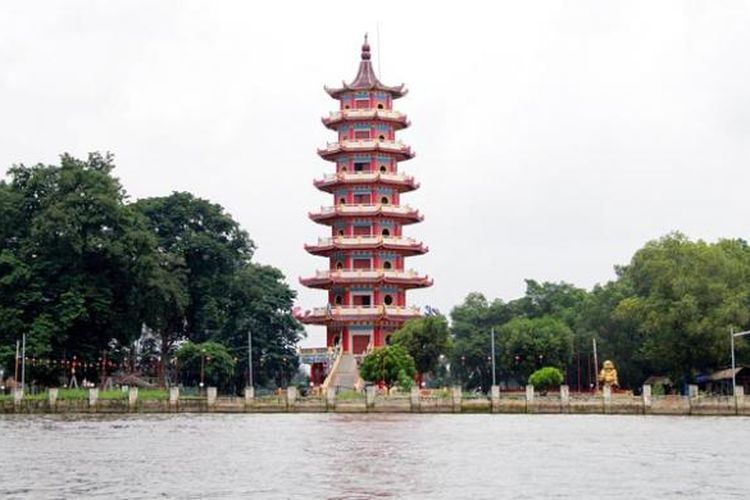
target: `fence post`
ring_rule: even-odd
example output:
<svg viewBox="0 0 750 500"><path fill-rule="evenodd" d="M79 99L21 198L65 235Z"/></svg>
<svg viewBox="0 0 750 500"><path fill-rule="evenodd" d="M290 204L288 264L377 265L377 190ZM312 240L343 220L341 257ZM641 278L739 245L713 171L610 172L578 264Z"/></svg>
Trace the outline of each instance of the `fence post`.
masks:
<svg viewBox="0 0 750 500"><path fill-rule="evenodd" d="M462 386L453 386L452 390L452 394L453 412L461 412L462 394Z"/></svg>
<svg viewBox="0 0 750 500"><path fill-rule="evenodd" d="M130 387L128 391L128 406L131 411L135 409L137 405L138 397L138 387Z"/></svg>
<svg viewBox="0 0 750 500"><path fill-rule="evenodd" d="M171 386L169 389L169 407L176 410L178 406L179 398L179 386Z"/></svg>
<svg viewBox="0 0 750 500"><path fill-rule="evenodd" d="M534 397L535 393L534 390L534 386L530 384L525 386L526 409L527 413L533 412L534 408Z"/></svg>
<svg viewBox="0 0 750 500"><path fill-rule="evenodd" d="M208 387L207 390L207 404L209 408L209 409L213 409L216 403L217 393L217 388L215 387Z"/></svg>
<svg viewBox="0 0 750 500"><path fill-rule="evenodd" d="M410 390L410 406L412 412L418 412L420 409L420 398L419 387L413 385Z"/></svg>
<svg viewBox="0 0 750 500"><path fill-rule="evenodd" d="M371 385L366 387L366 408L370 409L374 407L375 402L376 388L374 385Z"/></svg>
<svg viewBox="0 0 750 500"><path fill-rule="evenodd" d="M250 386L246 387L245 387L244 393L245 399L245 405L248 406L252 405L252 404L254 400L254 387Z"/></svg>
<svg viewBox="0 0 750 500"><path fill-rule="evenodd" d="M490 413L496 411L499 406L500 400L500 387L497 385L492 385L491 388L490 398L491 400Z"/></svg>
<svg viewBox="0 0 750 500"><path fill-rule="evenodd" d="M740 385L735 387L734 397L735 403L735 410L736 414L744 413L745 403L744 387Z"/></svg>
<svg viewBox="0 0 750 500"><path fill-rule="evenodd" d="M293 410L296 404L297 394L297 386L288 386L286 392L286 401L287 411Z"/></svg>
<svg viewBox="0 0 750 500"><path fill-rule="evenodd" d="M603 399L604 409L604 413L609 413L610 411L612 397L612 393L611 386L606 384L602 387Z"/></svg>
<svg viewBox="0 0 750 500"><path fill-rule="evenodd" d="M326 387L326 408L330 411L336 409L336 387Z"/></svg>
<svg viewBox="0 0 750 500"><path fill-rule="evenodd" d="M569 413L570 409L570 400L569 385L560 385L560 391L561 409L562 413Z"/></svg>
<svg viewBox="0 0 750 500"><path fill-rule="evenodd" d="M89 391L89 406L91 407L95 407L97 403L98 399L98 388L90 388Z"/></svg>
<svg viewBox="0 0 750 500"><path fill-rule="evenodd" d="M15 387L13 391L13 398L14 406L18 407L19 406L20 406L23 399L24 393L24 392L23 388L19 388Z"/></svg>
<svg viewBox="0 0 750 500"><path fill-rule="evenodd" d="M59 390L58 388L51 388L49 389L48 390L48 400L49 406L51 411L55 411L56 405L56 401L58 396Z"/></svg>
<svg viewBox="0 0 750 500"><path fill-rule="evenodd" d="M652 400L652 386L647 384L642 386L643 411L644 414L647 414L651 412Z"/></svg>

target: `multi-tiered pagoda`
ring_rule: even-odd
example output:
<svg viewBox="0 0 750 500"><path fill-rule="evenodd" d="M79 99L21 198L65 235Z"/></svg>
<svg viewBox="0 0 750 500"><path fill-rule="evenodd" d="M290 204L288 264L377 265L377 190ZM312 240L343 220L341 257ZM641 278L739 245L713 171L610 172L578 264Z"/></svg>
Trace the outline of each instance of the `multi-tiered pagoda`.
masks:
<svg viewBox="0 0 750 500"><path fill-rule="evenodd" d="M308 215L312 220L330 228L330 236L319 239L318 243L304 246L309 253L328 258L327 269L319 271L312 277L299 280L304 286L328 290L328 305L316 308L299 319L306 324L327 325L327 347L339 347L343 353L361 354L369 348L388 344L390 335L405 321L420 315L419 309L407 305L406 292L410 289L431 286L431 280L406 267L406 257L427 253L428 249L421 243L404 235L404 228L424 219L418 210L402 203L402 195L418 188L419 184L413 178L400 172L399 163L415 157L410 147L396 140L396 132L407 127L410 123L405 115L393 109L393 101L408 93L403 84L395 87L383 85L376 76L371 61L370 47L365 36L358 73L353 81L338 88L325 88L328 94L339 102L339 110L322 119L324 125L337 133L337 140L318 150L318 154L334 166L334 172L314 181L315 187L332 195L332 204ZM313 381L319 384L326 370L322 363L315 363L312 370Z"/></svg>

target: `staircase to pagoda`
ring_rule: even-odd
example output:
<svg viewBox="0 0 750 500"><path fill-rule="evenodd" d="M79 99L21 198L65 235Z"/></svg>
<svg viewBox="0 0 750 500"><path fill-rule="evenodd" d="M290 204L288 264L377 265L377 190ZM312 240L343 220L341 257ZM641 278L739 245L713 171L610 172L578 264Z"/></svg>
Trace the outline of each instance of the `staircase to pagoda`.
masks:
<svg viewBox="0 0 750 500"><path fill-rule="evenodd" d="M359 375L358 364L356 357L350 353L341 352L338 358L334 363L331 371L324 382L323 387L326 388L331 387L337 389L345 389L357 390L363 385Z"/></svg>

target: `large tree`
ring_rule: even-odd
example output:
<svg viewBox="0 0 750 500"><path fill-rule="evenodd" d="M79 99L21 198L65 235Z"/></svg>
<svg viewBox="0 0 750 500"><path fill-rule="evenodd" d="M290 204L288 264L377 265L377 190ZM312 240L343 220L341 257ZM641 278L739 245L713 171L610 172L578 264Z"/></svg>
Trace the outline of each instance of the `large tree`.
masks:
<svg viewBox="0 0 750 500"><path fill-rule="evenodd" d="M420 376L423 374L433 372L437 369L440 356L449 354L451 346L448 324L446 318L441 315L432 315L407 321L392 337L393 343L404 347L414 360L417 372Z"/></svg>
<svg viewBox="0 0 750 500"><path fill-rule="evenodd" d="M143 283L155 272L154 241L138 213L125 203L125 192L117 179L112 176L113 160L111 155L90 154L86 161L63 155L59 165L14 166L8 171L9 181L0 184L0 239L0 341L2 362L7 365L11 362L13 345L23 332L27 334L27 352L32 356L77 357L81 359L96 359L113 343L126 343L140 335L143 300Z"/></svg>

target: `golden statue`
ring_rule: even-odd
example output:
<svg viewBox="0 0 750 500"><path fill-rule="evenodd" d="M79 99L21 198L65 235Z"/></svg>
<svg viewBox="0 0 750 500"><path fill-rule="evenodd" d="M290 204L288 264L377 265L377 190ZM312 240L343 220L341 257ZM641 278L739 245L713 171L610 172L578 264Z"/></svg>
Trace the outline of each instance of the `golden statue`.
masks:
<svg viewBox="0 0 750 500"><path fill-rule="evenodd" d="M612 387L619 387L617 371L612 361L608 360L605 360L602 368L599 374L598 378L599 382L603 385L608 385Z"/></svg>

